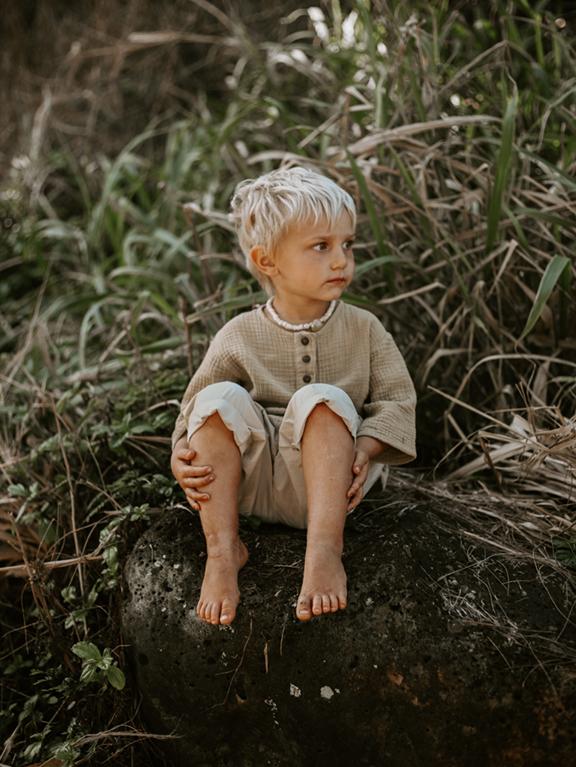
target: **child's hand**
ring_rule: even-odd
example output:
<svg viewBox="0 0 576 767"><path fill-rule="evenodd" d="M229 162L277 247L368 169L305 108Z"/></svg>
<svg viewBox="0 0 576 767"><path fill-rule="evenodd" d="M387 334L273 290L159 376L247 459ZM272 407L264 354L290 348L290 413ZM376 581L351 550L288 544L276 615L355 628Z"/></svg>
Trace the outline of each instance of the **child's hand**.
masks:
<svg viewBox="0 0 576 767"><path fill-rule="evenodd" d="M199 501L207 498L206 494L198 488L214 480L214 475L210 466L192 466L191 462L196 455L196 451L188 447L186 441L182 440L176 444L171 457L171 466L172 472L176 480L184 492L192 508L199 509Z"/></svg>
<svg viewBox="0 0 576 767"><path fill-rule="evenodd" d="M361 502L363 495L363 486L367 477L369 466L369 455L363 449L356 449L352 469L354 476L353 481L347 493L347 498L349 502L347 512L351 511Z"/></svg>

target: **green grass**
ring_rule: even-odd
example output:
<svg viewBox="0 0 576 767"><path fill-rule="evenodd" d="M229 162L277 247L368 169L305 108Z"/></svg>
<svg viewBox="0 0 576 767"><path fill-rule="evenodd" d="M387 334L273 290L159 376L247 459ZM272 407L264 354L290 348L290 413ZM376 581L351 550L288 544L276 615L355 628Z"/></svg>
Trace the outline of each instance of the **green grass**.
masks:
<svg viewBox="0 0 576 767"><path fill-rule="evenodd" d="M546 404L569 416L574 413L576 355L572 340L575 321L573 241L576 235L574 164L576 158L574 40L542 1L537 8L495 2L489 19L477 7L461 12L448 3L392 3L383 15L365 2L345 5L335 1L325 6L328 37L319 37L310 18L285 20L280 38L268 39L235 20L238 46L215 61L213 47L205 49L207 67L223 69L203 93L199 79L192 105L178 101L125 138L121 151L86 156L81 144L60 140L56 111L36 162L16 161L3 187L0 277L0 448L4 486L0 500L2 565L24 568L1 582L3 644L0 742L7 742L0 762L21 766L57 756L65 766L97 761L114 740L111 728L135 714L132 696L114 669L127 670L117 623L120 569L125 552L150 519L181 499L169 476L168 438L188 376L221 324L265 297L244 267L226 215L232 190L240 179L276 168L285 151L313 164L345 185L359 203L357 275L346 299L376 313L395 336L416 382L419 399L419 469L426 472L439 462L446 473L458 466L463 434L470 440L485 424L484 414L524 408L523 388L542 356L550 360ZM52 563L86 554L94 558L75 566L34 570L36 560ZM147 73L128 69L120 86L130 92ZM199 210L188 219L182 205L190 202ZM221 89L226 78L235 78L225 95ZM130 763L128 750L114 763ZM560 539L550 553L567 548ZM359 12L352 26L349 9ZM100 729L101 739L85 738Z"/></svg>

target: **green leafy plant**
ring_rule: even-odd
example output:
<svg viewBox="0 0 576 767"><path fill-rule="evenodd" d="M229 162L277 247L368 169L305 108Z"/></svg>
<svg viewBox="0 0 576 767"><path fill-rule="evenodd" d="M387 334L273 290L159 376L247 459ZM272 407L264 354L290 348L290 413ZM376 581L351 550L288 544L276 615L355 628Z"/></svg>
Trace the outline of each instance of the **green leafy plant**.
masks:
<svg viewBox="0 0 576 767"><path fill-rule="evenodd" d="M344 300L373 311L398 339L418 388L420 453L426 467L440 460L458 467L460 443L469 450L486 414L521 410L527 381L539 364L537 402L573 415L576 390L573 342L575 215L574 35L547 3L485 3L332 1L293 13L280 8L281 23L269 24L274 14L233 15L222 46L220 21L200 3L176 0L162 17L168 31L178 21L179 36L205 34L196 56L171 34L156 44L123 48L110 78L109 56L123 18L86 9L79 50L50 2L33 23L20 3L7 4L7 14L25 14L26 39L14 39L5 63L39 60L37 77L12 78L14 93L4 104L18 113L8 135L0 200L0 448L6 492L0 509L7 579L0 672L6 685L0 715L0 736L11 744L10 764L23 765L54 757L69 765L87 761L107 739L82 745L81 736L131 718L129 690L110 649L101 650L92 640L114 647L121 642L116 621L122 564L131 542L155 515L183 501L169 473L169 434L186 381L221 324L265 298L244 266L226 212L235 183L290 161L308 162L344 185L355 196L359 211L356 278ZM57 67L37 116L20 114L20 107L34 103L32 90L18 99L19 82L44 84L51 42ZM157 29L159 3L135 0L133 10L143 28ZM575 566L573 541L555 541L555 565ZM18 47L38 38L38 18L46 44L41 56L26 56ZM70 676L70 647L83 662L79 680ZM11 159L18 124L23 126L22 146ZM511 536L520 520L527 503L506 528ZM126 749L126 764L144 762ZM110 103L128 105L120 116Z"/></svg>
<svg viewBox="0 0 576 767"><path fill-rule="evenodd" d="M117 690L122 690L125 685L125 677L123 672L118 668L117 664L114 660L110 649L106 647L102 653L94 643L83 641L73 645L72 650L78 657L82 659L82 669L80 677L80 682L88 684L93 682L104 683L108 683Z"/></svg>

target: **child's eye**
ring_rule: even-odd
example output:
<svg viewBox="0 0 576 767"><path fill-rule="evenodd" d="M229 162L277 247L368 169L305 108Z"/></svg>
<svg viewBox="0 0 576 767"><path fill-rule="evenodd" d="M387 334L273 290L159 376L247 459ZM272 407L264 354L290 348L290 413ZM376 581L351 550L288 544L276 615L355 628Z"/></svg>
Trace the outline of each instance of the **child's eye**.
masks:
<svg viewBox="0 0 576 767"><path fill-rule="evenodd" d="M321 253L324 249L324 247L328 248L328 243L324 241L316 244L312 246L314 250L318 249ZM348 240L343 243L344 250L351 250L354 244L354 240Z"/></svg>

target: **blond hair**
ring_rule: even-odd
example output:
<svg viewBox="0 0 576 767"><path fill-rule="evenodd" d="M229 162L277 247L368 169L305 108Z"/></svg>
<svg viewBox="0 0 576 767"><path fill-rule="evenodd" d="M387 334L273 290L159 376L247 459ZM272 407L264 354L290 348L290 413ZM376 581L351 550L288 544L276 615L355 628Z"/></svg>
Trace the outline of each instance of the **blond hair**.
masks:
<svg viewBox="0 0 576 767"><path fill-rule="evenodd" d="M357 226L354 199L331 179L313 170L300 166L289 168L275 170L253 179L246 179L238 183L232 197L229 218L234 224L240 247L244 255L247 268L258 281L268 295L274 295L274 287L271 279L259 271L249 256L252 247L259 245L268 254L274 255L281 239L291 225L306 222L315 225L324 217L331 228L344 210L350 215L353 227Z"/></svg>

